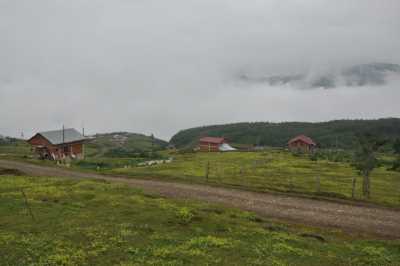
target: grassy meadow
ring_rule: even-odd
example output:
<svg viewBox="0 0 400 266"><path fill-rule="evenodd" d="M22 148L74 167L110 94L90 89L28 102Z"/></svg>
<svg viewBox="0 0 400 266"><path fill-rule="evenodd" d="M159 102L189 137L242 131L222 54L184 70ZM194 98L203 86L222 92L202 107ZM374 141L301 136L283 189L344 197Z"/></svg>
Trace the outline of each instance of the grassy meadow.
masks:
<svg viewBox="0 0 400 266"><path fill-rule="evenodd" d="M349 237L338 232L275 223L256 216L252 213L199 202L171 200L145 194L138 190L122 185L96 181L82 181L53 178L0 175L0 265L292 265L377 265L399 265L400 257L400 242Z"/></svg>
<svg viewBox="0 0 400 266"><path fill-rule="evenodd" d="M0 142L0 158L11 158L9 157L16 158L21 158L29 156L32 156L32 153L30 145L23 141L17 140L12 140L14 141L6 142Z"/></svg>
<svg viewBox="0 0 400 266"><path fill-rule="evenodd" d="M283 150L270 150L262 152L201 153L172 154L174 161L168 164L138 167L134 166L130 167L119 167L106 171L108 173L128 175L134 177L155 177L161 179L229 186L259 191L271 191L296 193L311 196L351 199L352 195L352 178L356 177L356 184L355 199L362 199L362 179L348 162L335 162L327 160L320 160L314 161L304 155L295 155ZM383 205L400 207L400 172L388 171L385 165L374 170L371 177L371 197L369 201ZM208 179L206 178L207 166L209 164Z"/></svg>
<svg viewBox="0 0 400 266"><path fill-rule="evenodd" d="M274 149L255 152L207 153L183 153L167 151L155 152L152 157L148 151L145 157L137 155L130 157L107 157L92 145L87 145L86 150L87 156L85 160L72 162L72 167L79 170L96 171L100 170L100 173L124 175L132 177L149 178L155 178L163 180L171 180L192 183L206 183L212 185L226 186L258 191L270 191L299 194L314 197L352 199L352 177L356 178L355 200L362 200L362 179L350 164L351 157L348 153L338 154L342 161L322 159L312 160L308 155L296 155L284 150ZM380 155L382 166L374 170L371 177L371 198L367 201L387 206L400 207L400 172L386 170L391 166L393 156L387 153ZM32 153L29 145L21 141L0 145L0 158L8 158L28 161L34 163L49 165L55 164L53 162L39 161L32 158ZM173 163L138 167L139 163L153 159L166 159L170 157L174 158ZM206 178L207 166L209 164L208 178ZM331 157L335 158L335 153Z"/></svg>

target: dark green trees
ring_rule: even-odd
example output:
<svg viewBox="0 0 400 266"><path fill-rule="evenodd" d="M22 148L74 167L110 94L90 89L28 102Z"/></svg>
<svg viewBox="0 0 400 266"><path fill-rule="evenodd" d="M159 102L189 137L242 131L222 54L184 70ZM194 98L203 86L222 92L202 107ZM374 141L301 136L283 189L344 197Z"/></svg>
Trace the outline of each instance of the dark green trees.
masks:
<svg viewBox="0 0 400 266"><path fill-rule="evenodd" d="M357 141L358 147L355 153L353 162L353 166L357 169L359 173L363 178L363 195L366 199L370 197L370 177L371 173L378 165L378 160L376 156L377 151L385 144L385 141L373 136L374 135L366 134L357 136Z"/></svg>
<svg viewBox="0 0 400 266"><path fill-rule="evenodd" d="M396 157L395 162L394 160L393 165L391 169L391 170L398 171L400 170L400 138L399 138L397 139L396 139L393 145L393 150Z"/></svg>

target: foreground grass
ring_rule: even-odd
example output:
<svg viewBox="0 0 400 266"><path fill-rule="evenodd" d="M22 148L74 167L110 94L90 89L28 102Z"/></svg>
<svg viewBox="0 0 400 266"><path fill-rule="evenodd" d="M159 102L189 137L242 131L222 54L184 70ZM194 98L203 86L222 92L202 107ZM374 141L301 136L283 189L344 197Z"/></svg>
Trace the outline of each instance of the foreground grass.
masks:
<svg viewBox="0 0 400 266"><path fill-rule="evenodd" d="M0 176L0 265L308 265L399 265L400 257L400 241L353 240L337 232L320 231L316 229L293 227L273 223L257 217L252 213L192 202L169 200L144 194L137 190L121 185L95 181L76 181L53 178L31 178L20 176ZM31 217L23 196L22 191L26 194L33 216ZM325 241L304 236L319 234Z"/></svg>
<svg viewBox="0 0 400 266"><path fill-rule="evenodd" d="M272 150L265 152L204 153L176 154L174 163L147 167L137 167L112 169L111 173L145 177L155 177L167 179L181 180L187 182L206 183L232 186L260 191L273 191L297 193L305 195L351 199L352 195L352 177L356 178L356 184L355 199L362 200L362 179L349 163L335 162L325 160L311 161L307 156L295 156L288 152ZM371 195L370 202L396 207L400 207L400 173L386 170L384 166L373 171L371 179ZM208 162L210 166L208 180L206 180L206 170Z"/></svg>

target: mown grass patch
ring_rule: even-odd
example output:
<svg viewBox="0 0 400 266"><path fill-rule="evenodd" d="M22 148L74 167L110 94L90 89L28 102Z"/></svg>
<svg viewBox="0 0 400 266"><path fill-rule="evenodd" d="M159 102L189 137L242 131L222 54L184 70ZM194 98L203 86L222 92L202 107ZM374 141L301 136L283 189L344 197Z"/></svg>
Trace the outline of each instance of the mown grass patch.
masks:
<svg viewBox="0 0 400 266"><path fill-rule="evenodd" d="M317 229L289 226L268 221L250 212L245 212L219 206L186 201L171 200L152 196L147 196L140 191L123 185L96 181L81 181L52 178L16 176L0 176L0 265L308 265L397 265L400 260L400 241L355 240L339 233ZM34 219L29 215L28 208L22 195L22 190L26 194ZM311 235L321 236L325 241L303 236Z"/></svg>

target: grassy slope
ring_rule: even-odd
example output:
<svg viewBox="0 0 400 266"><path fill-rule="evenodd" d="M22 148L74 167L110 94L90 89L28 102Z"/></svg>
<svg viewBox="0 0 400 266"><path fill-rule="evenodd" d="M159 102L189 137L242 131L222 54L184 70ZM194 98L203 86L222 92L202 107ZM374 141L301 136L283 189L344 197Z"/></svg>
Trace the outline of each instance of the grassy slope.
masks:
<svg viewBox="0 0 400 266"><path fill-rule="evenodd" d="M271 191L290 192L331 197L351 198L352 178L357 177L356 198L361 199L361 184L362 180L348 163L337 163L324 160L312 161L306 157L297 157L285 151L272 150L265 152L244 152L222 153L192 153L180 155L174 155L175 159L173 163L147 167L140 167L113 169L112 173L124 174L133 176L152 177L202 183L206 182L205 177L206 164L210 161L210 170L208 183L235 186L260 191ZM372 174L372 187L371 202L392 206L400 207L400 173L389 171L382 167L375 170ZM321 192L317 194L316 177L320 178Z"/></svg>
<svg viewBox="0 0 400 266"><path fill-rule="evenodd" d="M397 265L400 260L400 241L380 241L361 239L352 239L337 232L298 227L292 227L260 219L251 213L228 209L213 205L164 199L143 194L139 191L121 185L90 181L76 181L53 178L31 178L20 176L0 176L0 265L197 265L384 265ZM29 216L21 192L21 188L26 193L36 221ZM300 236L305 233L317 234L325 238L326 242Z"/></svg>
<svg viewBox="0 0 400 266"><path fill-rule="evenodd" d="M152 148L152 141L151 137L140 134L121 132L120 133L98 134L95 139L91 141L86 145L87 151L88 156L96 157L100 157L112 149L120 148L129 151L150 151ZM154 139L154 149L157 150L164 148L168 143L164 141L159 139ZM113 137L117 135L126 138L125 140L121 142Z"/></svg>

